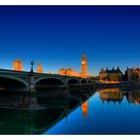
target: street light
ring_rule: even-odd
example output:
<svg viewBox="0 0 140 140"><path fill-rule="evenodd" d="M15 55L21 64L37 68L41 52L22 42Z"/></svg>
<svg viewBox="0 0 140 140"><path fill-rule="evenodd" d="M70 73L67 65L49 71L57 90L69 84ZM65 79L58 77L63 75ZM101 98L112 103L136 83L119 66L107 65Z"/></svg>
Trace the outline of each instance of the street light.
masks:
<svg viewBox="0 0 140 140"><path fill-rule="evenodd" d="M34 61L32 60L30 64L31 64L31 72L33 72Z"/></svg>

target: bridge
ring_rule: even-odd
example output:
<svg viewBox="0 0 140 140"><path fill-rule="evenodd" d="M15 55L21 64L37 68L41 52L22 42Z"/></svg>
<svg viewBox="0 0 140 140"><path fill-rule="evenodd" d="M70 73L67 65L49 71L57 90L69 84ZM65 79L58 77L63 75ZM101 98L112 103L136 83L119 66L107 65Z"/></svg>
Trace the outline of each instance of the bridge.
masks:
<svg viewBox="0 0 140 140"><path fill-rule="evenodd" d="M10 70L0 69L0 91L9 91L3 94L1 92L0 96L1 98L0 103L0 107L2 106L6 106L6 107L12 104L13 107L21 107L25 108L36 107L40 106L38 104L37 97L38 92L37 92L39 89L52 88L56 87L65 88L67 89L68 87L75 86L91 85L94 84L94 80L93 79L85 78L87 79L76 77L68 76L64 76L56 74L34 73L36 72L29 71L31 72L20 71L16 71ZM15 102L16 98L18 100Z"/></svg>
<svg viewBox="0 0 140 140"><path fill-rule="evenodd" d="M83 85L92 84L94 83L93 79L91 79L87 78L87 79L76 77L68 76L64 76L56 74L35 73L35 72L16 71L10 70L0 69L0 89L7 89L10 91L18 90L19 91L32 91L38 88L58 87L68 87L72 85Z"/></svg>

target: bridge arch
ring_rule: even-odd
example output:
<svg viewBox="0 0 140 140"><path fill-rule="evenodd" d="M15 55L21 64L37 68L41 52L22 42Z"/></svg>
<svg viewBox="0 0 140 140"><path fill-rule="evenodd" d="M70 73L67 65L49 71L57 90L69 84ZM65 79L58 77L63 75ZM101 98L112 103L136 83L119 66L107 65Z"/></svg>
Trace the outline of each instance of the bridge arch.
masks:
<svg viewBox="0 0 140 140"><path fill-rule="evenodd" d="M74 78L70 79L67 81L68 86L69 85L80 85L80 84L79 80L78 80Z"/></svg>
<svg viewBox="0 0 140 140"><path fill-rule="evenodd" d="M24 90L28 90L29 89L29 85L28 84L24 79L12 76L8 75L0 75L0 86L6 86L6 88L13 89L11 88L16 87L18 89L22 89L23 87Z"/></svg>
<svg viewBox="0 0 140 140"><path fill-rule="evenodd" d="M87 84L87 80L86 79L82 79L81 82L81 84Z"/></svg>
<svg viewBox="0 0 140 140"><path fill-rule="evenodd" d="M44 77L38 79L34 82L34 86L37 87L45 88L48 87L58 87L61 86L59 87L65 86L65 83L62 79L58 78Z"/></svg>
<svg viewBox="0 0 140 140"><path fill-rule="evenodd" d="M89 79L88 82L90 85L92 82L92 80Z"/></svg>

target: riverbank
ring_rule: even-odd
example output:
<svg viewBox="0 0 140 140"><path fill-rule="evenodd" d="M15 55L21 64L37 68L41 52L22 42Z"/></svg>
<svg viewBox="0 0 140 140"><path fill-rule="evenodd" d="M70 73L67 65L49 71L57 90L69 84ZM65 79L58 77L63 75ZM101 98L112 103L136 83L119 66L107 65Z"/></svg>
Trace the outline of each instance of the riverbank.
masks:
<svg viewBox="0 0 140 140"><path fill-rule="evenodd" d="M133 82L123 81L119 82L121 83L113 84L100 83L96 83L95 85L95 89L102 88L123 88L136 89L140 89L140 82Z"/></svg>

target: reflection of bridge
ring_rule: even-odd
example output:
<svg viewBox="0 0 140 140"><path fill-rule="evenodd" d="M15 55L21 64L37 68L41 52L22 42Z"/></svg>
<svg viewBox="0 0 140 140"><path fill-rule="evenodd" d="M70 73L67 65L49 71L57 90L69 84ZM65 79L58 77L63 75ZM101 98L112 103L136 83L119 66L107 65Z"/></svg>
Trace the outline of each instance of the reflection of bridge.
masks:
<svg viewBox="0 0 140 140"><path fill-rule="evenodd" d="M19 91L19 90L26 91L31 91L33 89L38 88L55 87L66 87L72 85L76 85L91 84L95 82L91 79L85 79L77 77L63 76L55 74L42 74L30 72L22 72L9 70L5 70L1 69L0 72L0 88L3 89L15 90L15 89Z"/></svg>
<svg viewBox="0 0 140 140"><path fill-rule="evenodd" d="M51 103L55 106L51 107L48 107L44 109L38 110L30 110L32 111L26 110L14 110L10 109L6 110L4 109L0 109L1 114L0 117L0 134L41 134L47 131L61 120L65 118L67 124L67 118L70 113L71 113L84 103L87 98L82 98L83 96L82 97L78 99L74 97L74 98L69 99L64 99L61 103L60 105L53 103ZM91 92L87 92L86 91L88 99L91 95ZM49 105L46 102L45 106ZM8 115L8 114L10 114L10 120ZM67 100L67 103L63 101L66 100ZM94 94L93 90L92 93L93 94Z"/></svg>

